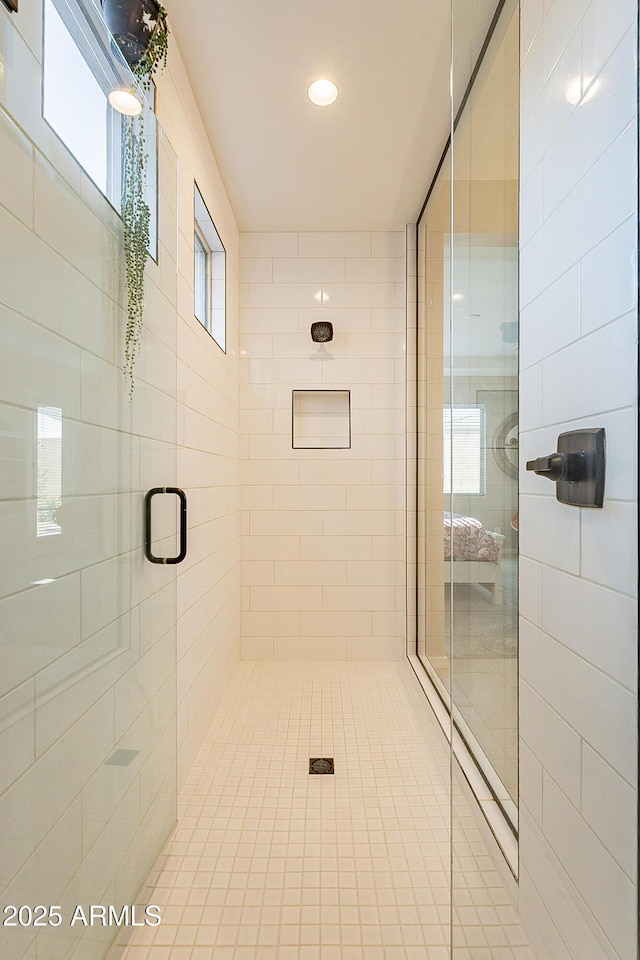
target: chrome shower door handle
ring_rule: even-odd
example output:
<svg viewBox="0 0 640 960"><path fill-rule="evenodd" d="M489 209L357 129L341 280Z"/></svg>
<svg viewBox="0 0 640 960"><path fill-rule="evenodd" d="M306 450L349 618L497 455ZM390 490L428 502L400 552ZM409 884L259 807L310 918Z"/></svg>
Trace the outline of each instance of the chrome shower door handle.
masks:
<svg viewBox="0 0 640 960"><path fill-rule="evenodd" d="M185 559L187 551L187 498L183 490L177 487L156 487L149 490L145 495L145 519L144 544L145 556L150 562L158 564L178 564ZM152 497L160 494L173 494L179 497L180 506L179 552L177 556L164 558L155 556L152 551L151 514Z"/></svg>

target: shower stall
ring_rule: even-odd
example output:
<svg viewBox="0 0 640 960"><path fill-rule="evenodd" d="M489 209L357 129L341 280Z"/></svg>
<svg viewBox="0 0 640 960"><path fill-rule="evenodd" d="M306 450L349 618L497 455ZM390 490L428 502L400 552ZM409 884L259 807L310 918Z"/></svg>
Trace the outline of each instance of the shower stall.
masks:
<svg viewBox="0 0 640 960"><path fill-rule="evenodd" d="M438 902L424 884L422 903L451 934L441 948L454 959L631 960L637 956L637 270L637 3L528 0L453 0L451 133L413 236L416 319L407 339L411 454L409 563L409 656L452 747L441 751L451 799L433 798L449 857L422 846L418 852L439 875ZM25 3L0 6L0 440L1 446L0 709L0 954L4 960L105 960L119 926L87 921L92 905L112 905L122 923L131 923L136 896L177 818L177 755L186 770L197 748L180 751L188 725L200 732L210 720L210 690L225 683L241 647L233 626L224 637L234 648L221 670L209 654L213 602L204 589L191 607L181 597L176 563L151 562L184 554L184 501L177 485L180 442L190 433L182 485L196 473L202 504L209 496L213 447L224 446L224 505L206 513L199 548L228 536L229 560L216 585L223 606L235 586L239 518L237 381L220 362L221 395L232 427L206 422L210 367L183 379L198 397L184 422L180 420L179 326L191 309L193 182L181 190L178 136L173 146L149 109L145 120L151 206L156 219L146 271L144 345L135 367L133 402L122 374L126 317L119 194L121 122L106 105L106 90L127 80L94 3ZM581 510L558 503L548 480L517 470L521 462L550 453L560 431L588 425L606 429L607 477L603 510ZM51 73L45 28L92 65L90 83ZM66 128L49 100L43 117L42 78L91 98L66 112ZM188 681L181 680L178 619L193 615ZM77 157L95 113L100 113L103 154ZM530 937L512 943L521 920ZM196 370L200 341L188 340ZM204 582L214 569L203 564L196 576ZM157 919L138 911L137 923Z"/></svg>

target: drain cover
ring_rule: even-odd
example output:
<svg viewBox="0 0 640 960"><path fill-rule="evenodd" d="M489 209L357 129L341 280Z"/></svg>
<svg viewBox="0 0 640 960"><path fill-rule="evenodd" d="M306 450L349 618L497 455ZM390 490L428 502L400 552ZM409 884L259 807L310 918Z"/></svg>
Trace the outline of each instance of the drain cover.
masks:
<svg viewBox="0 0 640 960"><path fill-rule="evenodd" d="M333 758L310 758L309 763L309 774L334 774L334 762Z"/></svg>

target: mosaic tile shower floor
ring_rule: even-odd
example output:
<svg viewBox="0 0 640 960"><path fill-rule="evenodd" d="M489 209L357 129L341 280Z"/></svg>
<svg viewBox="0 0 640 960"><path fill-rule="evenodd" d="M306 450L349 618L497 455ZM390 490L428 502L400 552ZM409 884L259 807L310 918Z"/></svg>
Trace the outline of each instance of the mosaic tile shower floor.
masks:
<svg viewBox="0 0 640 960"><path fill-rule="evenodd" d="M407 663L295 663L247 662L240 665L180 798L178 824L149 878L139 902L161 905L163 924L129 930L113 951L110 960L449 960L453 938L455 960L532 960L507 892L461 797L455 801L460 837L456 852L454 927L451 923L449 757L444 738ZM334 757L335 775L309 776L309 757Z"/></svg>

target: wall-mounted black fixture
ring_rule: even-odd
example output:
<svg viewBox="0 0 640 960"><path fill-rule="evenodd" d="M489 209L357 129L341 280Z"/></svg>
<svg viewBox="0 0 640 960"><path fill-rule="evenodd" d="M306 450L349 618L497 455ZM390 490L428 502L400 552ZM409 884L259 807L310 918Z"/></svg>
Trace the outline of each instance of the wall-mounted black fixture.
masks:
<svg viewBox="0 0 640 960"><path fill-rule="evenodd" d="M12 12L18 12L18 0L3 0L6 7Z"/></svg>
<svg viewBox="0 0 640 960"><path fill-rule="evenodd" d="M187 499L183 490L176 487L157 487L149 490L145 496L145 514L144 547L146 558L151 562L157 564L178 564L185 559L187 551ZM151 506L153 497L160 494L174 494L178 496L180 503L180 530L179 534L180 542L178 556L165 558L155 556L152 552L152 539Z"/></svg>
<svg viewBox="0 0 640 960"><path fill-rule="evenodd" d="M327 321L318 321L311 324L311 336L313 341L320 343L330 342L333 338L333 326L331 322Z"/></svg>
<svg viewBox="0 0 640 960"><path fill-rule="evenodd" d="M546 456L526 463L526 469L556 482L556 500L566 504L585 507L603 507L605 476L605 428L587 428L560 434L558 438L558 451Z"/></svg>

